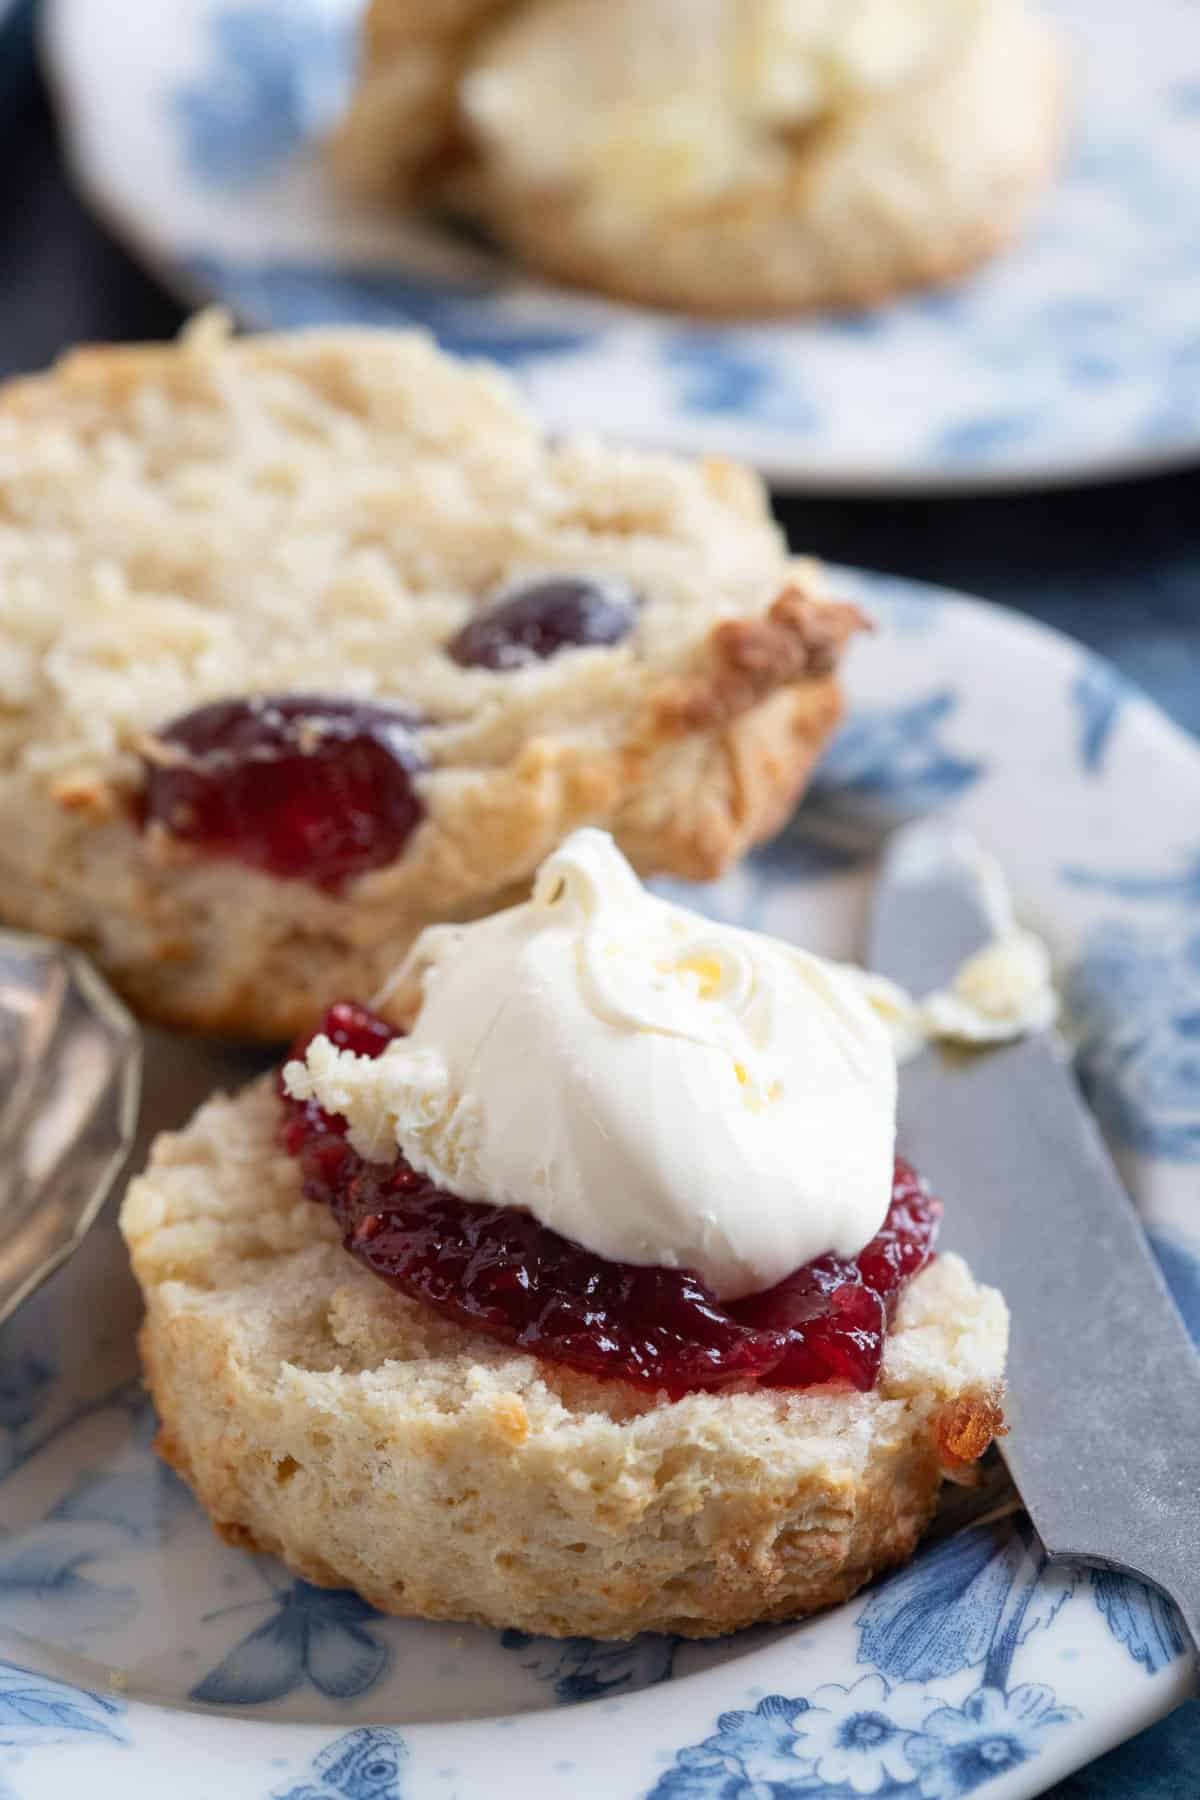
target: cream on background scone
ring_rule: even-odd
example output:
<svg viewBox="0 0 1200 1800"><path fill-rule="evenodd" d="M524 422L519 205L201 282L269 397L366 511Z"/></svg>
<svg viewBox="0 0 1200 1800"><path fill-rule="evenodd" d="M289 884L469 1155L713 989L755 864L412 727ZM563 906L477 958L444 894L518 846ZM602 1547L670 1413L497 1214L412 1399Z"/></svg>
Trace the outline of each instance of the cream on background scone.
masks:
<svg viewBox="0 0 1200 1800"><path fill-rule="evenodd" d="M209 318L173 346L85 350L0 392L0 917L84 945L143 1014L180 1025L281 1039L308 1025L340 993L371 994L425 924L489 912L520 887L564 833L585 822L609 826L640 868L708 878L786 818L840 710L834 668L861 615L829 598L817 567L789 557L757 480L743 469L545 437L502 375L445 358L419 335L343 330L235 340Z"/></svg>
<svg viewBox="0 0 1200 1800"><path fill-rule="evenodd" d="M872 304L907 288L950 279L997 249L1017 232L1055 157L1062 107L1060 60L1055 39L1027 0L520 0L501 9L474 4L460 13L453 51L440 57L447 131L438 156L429 141L398 150L383 94L413 66L414 0L373 0L362 86L342 133L342 167L363 190L432 197L461 188L497 235L531 264L557 277L634 301L702 312L729 313ZM426 80L439 61L424 35ZM380 146L374 160L360 146L367 140Z"/></svg>
<svg viewBox="0 0 1200 1800"><path fill-rule="evenodd" d="M161 1423L160 1447L231 1542L272 1552L317 1584L351 1586L384 1611L557 1634L621 1638L643 1629L706 1636L830 1606L911 1553L946 1476L964 1480L998 1428L1008 1320L1003 1302L951 1254L929 1261L937 1208L894 1155L896 1073L892 1040L852 971L650 898L603 834L583 831L547 861L529 902L480 923L431 931L414 948L385 1008L409 1035L343 1006L281 1077L208 1102L184 1131L159 1139L147 1172L131 1185L121 1221L147 1305L142 1354Z"/></svg>

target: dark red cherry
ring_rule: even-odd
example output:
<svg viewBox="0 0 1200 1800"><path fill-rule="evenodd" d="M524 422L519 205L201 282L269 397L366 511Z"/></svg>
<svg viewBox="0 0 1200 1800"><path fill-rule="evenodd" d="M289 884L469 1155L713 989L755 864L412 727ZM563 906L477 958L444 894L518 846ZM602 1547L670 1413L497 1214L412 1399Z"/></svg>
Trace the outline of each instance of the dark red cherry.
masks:
<svg viewBox="0 0 1200 1800"><path fill-rule="evenodd" d="M566 648L613 645L628 635L635 621L639 596L619 578L555 576L522 585L485 605L448 643L448 655L461 666L508 670L549 658Z"/></svg>
<svg viewBox="0 0 1200 1800"><path fill-rule="evenodd" d="M213 702L174 721L161 730L145 759L146 778L141 810L143 822L157 821L176 838L214 857L229 857L282 878L299 878L334 892L356 877L396 861L424 812L412 780L423 764L412 734L417 715L398 708L355 699L314 695L257 695Z"/></svg>

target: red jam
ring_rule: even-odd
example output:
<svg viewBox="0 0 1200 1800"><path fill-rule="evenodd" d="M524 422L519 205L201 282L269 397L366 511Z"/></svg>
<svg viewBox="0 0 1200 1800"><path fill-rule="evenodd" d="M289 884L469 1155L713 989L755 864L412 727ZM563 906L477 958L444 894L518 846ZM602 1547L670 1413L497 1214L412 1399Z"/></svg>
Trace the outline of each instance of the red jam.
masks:
<svg viewBox="0 0 1200 1800"><path fill-rule="evenodd" d="M214 702L173 721L157 735L158 751L145 759L146 780L141 805L142 822L159 821L176 838L214 856L232 858L281 878L299 878L336 893L351 879L396 861L424 812L411 780L422 764L412 736L415 714L355 699L302 695L259 696Z"/></svg>
<svg viewBox="0 0 1200 1800"><path fill-rule="evenodd" d="M855 1259L825 1256L802 1267L769 1291L722 1304L694 1273L615 1263L594 1255L517 1209L464 1202L438 1189L400 1157L388 1165L367 1163L346 1143L344 1121L285 1096L282 1143L301 1162L306 1196L331 1208L348 1251L384 1281L452 1318L532 1353L602 1377L619 1378L676 1395L752 1379L769 1386L801 1387L833 1381L867 1392L877 1380L889 1319L902 1286L932 1259L940 1207L908 1165L897 1158L891 1204L881 1230ZM343 1002L329 1010L322 1029L340 1047L373 1057L397 1034L364 1008Z"/></svg>

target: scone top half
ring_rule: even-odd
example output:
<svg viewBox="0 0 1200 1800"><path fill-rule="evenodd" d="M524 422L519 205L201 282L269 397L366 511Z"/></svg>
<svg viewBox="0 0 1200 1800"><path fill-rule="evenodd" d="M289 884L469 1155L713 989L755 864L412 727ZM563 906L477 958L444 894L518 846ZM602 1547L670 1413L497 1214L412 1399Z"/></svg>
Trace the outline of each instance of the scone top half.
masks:
<svg viewBox="0 0 1200 1800"><path fill-rule="evenodd" d="M340 993L370 993L427 922L475 916L502 903L567 831L584 822L607 825L639 868L709 878L787 816L839 711L834 666L860 615L829 598L815 566L789 558L756 479L741 468L546 437L503 376L441 356L423 336L358 330L234 340L209 318L171 347L85 350L0 394L0 902L5 920L83 943L146 1015L190 1027L278 1038L308 1025ZM396 710L414 816L393 859L336 883L286 876L188 840L185 817L146 813L149 772L172 765L171 727L215 702L314 696ZM465 628L492 607L566 580L609 607L599 642L566 643L498 665L463 653Z"/></svg>

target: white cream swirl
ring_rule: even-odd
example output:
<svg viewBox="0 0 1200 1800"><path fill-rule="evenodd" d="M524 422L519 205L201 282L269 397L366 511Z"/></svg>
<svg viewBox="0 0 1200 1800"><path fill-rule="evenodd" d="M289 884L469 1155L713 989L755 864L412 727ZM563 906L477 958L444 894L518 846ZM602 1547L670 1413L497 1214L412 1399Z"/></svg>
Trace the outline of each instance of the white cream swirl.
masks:
<svg viewBox="0 0 1200 1800"><path fill-rule="evenodd" d="M470 925L429 929L417 943L401 975L422 979L423 1001L412 1032L374 1060L357 1057L320 1038L284 1072L288 1091L346 1117L355 1148L368 1157L390 1157L398 1145L412 1165L462 1198L522 1207L560 1233L609 1260L696 1270L722 1299L760 1291L823 1252L855 1255L884 1220L891 1192L897 1076L891 1039L852 972L775 939L713 922L647 893L606 833L578 831L541 866L530 902Z"/></svg>

